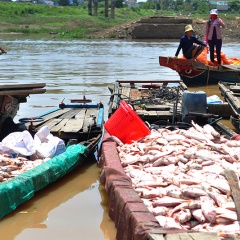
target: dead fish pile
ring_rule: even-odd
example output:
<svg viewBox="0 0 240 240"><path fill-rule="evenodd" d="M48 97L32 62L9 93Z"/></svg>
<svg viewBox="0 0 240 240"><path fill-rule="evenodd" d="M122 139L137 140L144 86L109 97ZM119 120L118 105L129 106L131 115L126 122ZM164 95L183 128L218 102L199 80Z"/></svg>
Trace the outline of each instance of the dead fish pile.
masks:
<svg viewBox="0 0 240 240"><path fill-rule="evenodd" d="M179 129L172 131L166 128L155 130L151 130L151 134L139 141L128 144L123 144L117 139L113 137L118 143L118 150L121 163L124 168L126 173L132 179L132 184L144 203L155 216L160 225L165 228L175 228L196 231L202 231L217 232L220 237L228 238L240 235L240 229L238 221L234 202L232 198L229 184L225 177L224 170L229 169L234 170L238 177L240 176L240 141L234 140L228 140L218 133L212 126L207 124L202 127L192 122L193 127L187 130L183 129Z"/></svg>
<svg viewBox="0 0 240 240"><path fill-rule="evenodd" d="M45 161L47 160L47 158L43 159L30 160L24 157L20 157L12 158L10 155L6 154L0 154L0 182L3 182L20 174L37 166L41 164Z"/></svg>

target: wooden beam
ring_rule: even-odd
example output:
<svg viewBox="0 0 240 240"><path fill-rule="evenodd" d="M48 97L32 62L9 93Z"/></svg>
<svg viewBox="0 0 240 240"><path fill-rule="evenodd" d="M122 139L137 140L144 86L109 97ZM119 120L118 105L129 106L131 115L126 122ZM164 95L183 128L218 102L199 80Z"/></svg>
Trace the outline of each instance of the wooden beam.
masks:
<svg viewBox="0 0 240 240"><path fill-rule="evenodd" d="M122 83L178 83L182 81L183 80L118 80L115 82Z"/></svg>
<svg viewBox="0 0 240 240"><path fill-rule="evenodd" d="M31 88L29 89L33 88L31 89L36 88L42 88L46 86L46 84L44 83L39 83L35 84L20 84L4 85L0 85L0 91L4 89L28 89Z"/></svg>
<svg viewBox="0 0 240 240"><path fill-rule="evenodd" d="M240 194L239 181L238 177L234 171L233 170L225 169L224 171L226 178L228 181L229 185L231 189L231 193L235 204L236 210L238 221L239 223L240 219Z"/></svg>
<svg viewBox="0 0 240 240"><path fill-rule="evenodd" d="M18 89L14 90L10 90L0 91L0 96L4 96L8 95L13 96L27 96L31 94L41 94L46 92L46 89L27 89L21 90Z"/></svg>

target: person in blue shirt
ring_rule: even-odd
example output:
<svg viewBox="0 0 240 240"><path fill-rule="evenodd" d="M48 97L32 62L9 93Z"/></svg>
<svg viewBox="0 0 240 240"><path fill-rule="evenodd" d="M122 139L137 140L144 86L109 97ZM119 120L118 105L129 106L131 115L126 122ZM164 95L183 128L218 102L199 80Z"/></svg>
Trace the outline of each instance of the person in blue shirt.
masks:
<svg viewBox="0 0 240 240"><path fill-rule="evenodd" d="M176 52L175 57L177 57L181 49L185 58L190 59L196 59L204 49L208 45L203 42L199 40L193 34L194 31L193 30L192 25L187 25L185 28L185 35L180 38L180 42L178 48Z"/></svg>

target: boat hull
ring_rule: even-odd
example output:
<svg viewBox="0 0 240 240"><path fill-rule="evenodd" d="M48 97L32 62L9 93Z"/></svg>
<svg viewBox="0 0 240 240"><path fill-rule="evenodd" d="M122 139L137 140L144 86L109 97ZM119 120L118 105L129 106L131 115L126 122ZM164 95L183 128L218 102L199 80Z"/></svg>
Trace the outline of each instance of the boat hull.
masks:
<svg viewBox="0 0 240 240"><path fill-rule="evenodd" d="M50 184L56 181L68 173L74 168L82 164L85 160L85 155L87 155L88 151L87 147L79 145L73 145L69 146L65 152L45 162L40 165L21 174L5 182L1 182L0 187L0 193L1 205L0 218L1 218L17 208L18 206L34 197L35 193L40 190L44 188Z"/></svg>
<svg viewBox="0 0 240 240"><path fill-rule="evenodd" d="M205 70L203 71L199 71L197 72L199 73L194 76L189 75L180 72L178 73L180 77L186 85L201 85L199 84L205 85L216 84L220 81L227 82L240 82L240 73L231 71L224 72L209 70Z"/></svg>
<svg viewBox="0 0 240 240"><path fill-rule="evenodd" d="M160 66L168 67L176 71L179 75L182 81L187 85L205 85L216 84L220 81L225 82L235 82L240 83L240 68L230 65L225 65L220 69L213 66L209 66L195 60L189 59L191 60L185 59L180 59L172 57L165 57L159 56L159 62Z"/></svg>
<svg viewBox="0 0 240 240"><path fill-rule="evenodd" d="M168 176L166 185L164 183L165 167L170 168L170 164L163 163L171 154L166 153L169 156L157 157L159 162L156 165L152 163L147 154L143 161L135 162L130 158L124 158L122 154L124 149L131 149L131 147L148 145L149 141L154 142L153 138L149 137L140 140L140 145L134 143L127 148L123 146L107 132L104 134L101 151L101 159L98 165L102 168L101 181L104 185L109 198L109 216L114 221L117 231L116 240L140 238L139 239L166 239L170 238L181 239L181 231L188 238L188 230L166 227L158 223L152 210L154 207L152 199L160 199L158 194L162 191L151 192L155 183L150 187L145 179L152 179L143 177L145 173L153 173L153 180L156 176L160 177L156 182L156 189L161 189L161 183L166 192L165 186L170 184ZM186 134L187 129L194 125L200 127L197 121L193 121L198 124L189 125L184 122L177 122L167 121L163 113L167 112L167 103L170 103L172 98L166 98L172 96L172 91L166 87L160 86L158 90L164 97L163 91L169 93L163 98L169 101L163 102L161 98L156 99L155 84L153 89L148 89L138 86L138 81L131 81L131 86L127 86L127 81L120 80L114 85L114 89L112 93L114 97L110 99L110 103L109 113L115 113L119 108L120 97L123 96L131 103L137 114L145 121L147 116L151 116L154 120L149 122L153 135L157 133L158 139L161 133L160 139L164 139L165 132L170 130L180 137L181 127ZM211 123L212 125L219 134L224 136L229 139L233 136L234 132L229 129L217 121ZM201 232L195 237L189 236L189 239L219 239L216 233L204 233L204 237ZM195 119L204 118L210 119L208 114L189 112L189 117L195 117ZM143 110L137 108L143 98L143 92L145 97L149 102L144 102ZM180 147L181 154L190 148L190 144L183 148ZM138 148L135 153L144 156ZM179 97L173 102L181 102L179 91ZM159 146L159 150L165 148L157 144L156 144L153 146ZM151 95L155 97L155 101L151 101ZM177 174L175 167L172 173ZM131 176L136 176L133 182ZM176 141L170 140L171 144ZM174 91L174 86L170 88ZM164 126L164 122L169 125ZM130 101L131 99L135 99L135 101ZM178 144L174 143L175 147ZM202 93L199 97L203 96Z"/></svg>
<svg viewBox="0 0 240 240"><path fill-rule="evenodd" d="M89 161L96 157L96 153L100 144L102 139L104 119L104 109L102 105L100 108L98 104L79 104L61 104L61 108L56 108L39 116L32 118L22 118L23 122L18 126L21 126L22 130L28 129L32 136L41 128L47 126L53 136L61 138L65 143L66 147L66 151L56 156L46 159L39 165L32 168L4 181L0 185L0 195L1 203L0 218L1 218L17 208L18 206L32 198L36 192L53 183L67 174L75 168L81 166L85 161ZM31 160L34 164L34 159Z"/></svg>

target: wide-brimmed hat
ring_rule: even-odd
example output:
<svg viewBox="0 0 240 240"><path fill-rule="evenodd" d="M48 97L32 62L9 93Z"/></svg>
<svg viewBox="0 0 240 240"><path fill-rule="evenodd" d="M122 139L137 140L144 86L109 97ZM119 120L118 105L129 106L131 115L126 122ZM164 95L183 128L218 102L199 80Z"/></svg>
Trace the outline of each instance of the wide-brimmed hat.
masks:
<svg viewBox="0 0 240 240"><path fill-rule="evenodd" d="M187 25L185 28L185 32L192 31L194 31L192 27L192 25Z"/></svg>
<svg viewBox="0 0 240 240"><path fill-rule="evenodd" d="M213 9L210 11L210 15L218 15L218 10L217 9Z"/></svg>

